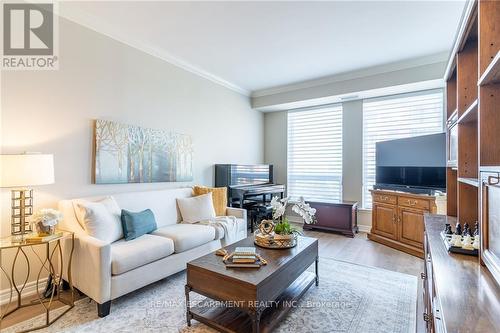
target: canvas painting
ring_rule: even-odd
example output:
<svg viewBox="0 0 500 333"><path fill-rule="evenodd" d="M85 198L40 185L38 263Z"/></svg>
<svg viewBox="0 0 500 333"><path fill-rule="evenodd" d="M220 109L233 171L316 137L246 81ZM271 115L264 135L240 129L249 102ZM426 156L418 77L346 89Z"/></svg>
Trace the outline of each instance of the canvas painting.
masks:
<svg viewBox="0 0 500 333"><path fill-rule="evenodd" d="M164 130L147 128L131 125L122 124L117 122L104 120L95 120L95 136L94 179L96 184L137 183L166 182L179 182L192 181L192 154L193 150L191 136Z"/></svg>

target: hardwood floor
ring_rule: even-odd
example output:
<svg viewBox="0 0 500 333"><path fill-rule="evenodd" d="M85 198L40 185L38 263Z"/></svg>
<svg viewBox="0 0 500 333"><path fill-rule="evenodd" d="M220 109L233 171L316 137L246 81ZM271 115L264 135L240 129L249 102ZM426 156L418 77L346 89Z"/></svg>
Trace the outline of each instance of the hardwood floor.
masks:
<svg viewBox="0 0 500 333"><path fill-rule="evenodd" d="M423 270L423 260L418 258L374 242L367 239L366 233L359 233L354 238L350 238L333 233L313 231L304 231L305 235L317 238L319 239L319 253L320 257L336 259L359 264L376 267L408 274L419 277L418 294L417 317L417 333L425 332L425 325L421 315L423 311L422 296L422 286L420 280L420 274ZM1 329L43 313L39 306L35 306L20 310L16 313L2 320L0 327Z"/></svg>

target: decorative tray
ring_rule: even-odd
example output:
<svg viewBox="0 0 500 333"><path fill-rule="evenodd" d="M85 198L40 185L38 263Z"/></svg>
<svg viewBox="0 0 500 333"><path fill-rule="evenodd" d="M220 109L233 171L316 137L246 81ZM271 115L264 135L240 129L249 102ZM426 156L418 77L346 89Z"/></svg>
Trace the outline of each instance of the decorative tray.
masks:
<svg viewBox="0 0 500 333"><path fill-rule="evenodd" d="M297 234L287 235L288 237L279 236L279 237L269 234L264 234L257 230L254 235L254 241L255 245L265 248L274 249L287 249L295 247L297 244Z"/></svg>
<svg viewBox="0 0 500 333"><path fill-rule="evenodd" d="M254 262L234 262L233 259L234 253L230 253L232 254L228 254L223 257L223 261L227 269L228 268L259 268L262 266L267 265L267 261L264 259L258 254L255 255L256 259Z"/></svg>
<svg viewBox="0 0 500 333"><path fill-rule="evenodd" d="M451 241L452 235L448 235L443 232L445 231L441 231L440 235L446 248L447 248L448 252L455 253L463 254L467 255L478 256L479 251L477 250L479 249L466 249L452 245L451 246ZM474 239L474 237L472 237L472 242Z"/></svg>

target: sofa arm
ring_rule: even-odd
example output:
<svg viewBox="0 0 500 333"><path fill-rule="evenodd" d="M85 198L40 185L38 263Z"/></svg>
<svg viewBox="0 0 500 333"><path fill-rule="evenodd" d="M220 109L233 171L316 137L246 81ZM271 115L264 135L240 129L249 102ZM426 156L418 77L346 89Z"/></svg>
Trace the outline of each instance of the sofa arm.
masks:
<svg viewBox="0 0 500 333"><path fill-rule="evenodd" d="M104 303L110 300L111 296L111 249L109 244L90 236L89 235L75 235L73 256L72 257L72 280L73 286L77 288L98 303ZM71 249L71 239L65 239L63 245L66 259L69 258L69 252Z"/></svg>
<svg viewBox="0 0 500 333"><path fill-rule="evenodd" d="M227 207L226 210L226 216L234 216L237 218L244 219L246 222L247 218L247 213L246 209L236 208L231 207Z"/></svg>

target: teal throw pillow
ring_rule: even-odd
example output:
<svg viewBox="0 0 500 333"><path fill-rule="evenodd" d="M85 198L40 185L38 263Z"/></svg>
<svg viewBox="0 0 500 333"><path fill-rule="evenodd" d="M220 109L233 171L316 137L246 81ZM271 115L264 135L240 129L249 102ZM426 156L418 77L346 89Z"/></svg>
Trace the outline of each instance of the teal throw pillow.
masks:
<svg viewBox="0 0 500 333"><path fill-rule="evenodd" d="M145 234L152 232L157 229L157 226L153 212L149 209L139 212L132 212L125 210L121 210L121 219L123 230L125 240L131 240L139 237Z"/></svg>

